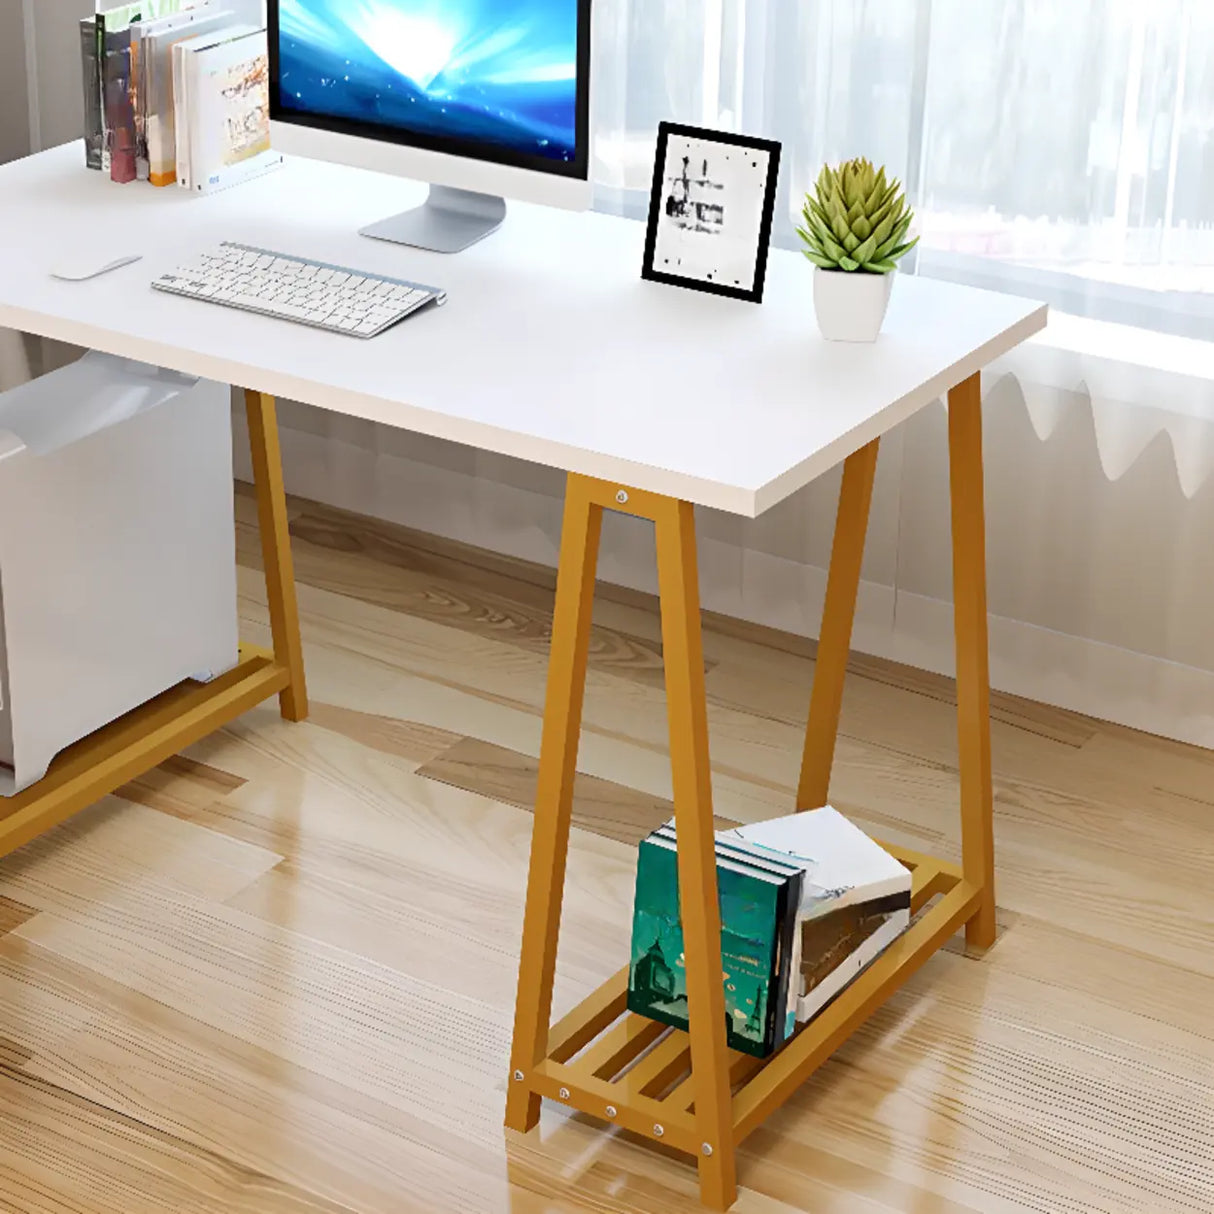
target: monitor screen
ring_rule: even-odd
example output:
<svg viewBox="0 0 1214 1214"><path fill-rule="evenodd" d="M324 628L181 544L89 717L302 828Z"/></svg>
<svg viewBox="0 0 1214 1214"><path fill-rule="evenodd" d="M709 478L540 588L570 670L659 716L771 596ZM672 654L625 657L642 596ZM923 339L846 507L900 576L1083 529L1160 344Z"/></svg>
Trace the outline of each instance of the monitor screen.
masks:
<svg viewBox="0 0 1214 1214"><path fill-rule="evenodd" d="M282 0L270 5L273 70L272 107L279 119L572 176L585 176L587 148L589 0Z"/></svg>

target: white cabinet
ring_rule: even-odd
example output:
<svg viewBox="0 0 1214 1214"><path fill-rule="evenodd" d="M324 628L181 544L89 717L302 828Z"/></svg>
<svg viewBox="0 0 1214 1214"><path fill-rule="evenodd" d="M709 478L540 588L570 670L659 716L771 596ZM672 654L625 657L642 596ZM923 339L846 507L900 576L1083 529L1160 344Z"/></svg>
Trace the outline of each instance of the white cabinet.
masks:
<svg viewBox="0 0 1214 1214"><path fill-rule="evenodd" d="M94 352L78 362L0 396L0 795L9 795L37 781L60 750L188 677L210 678L236 665L238 652L229 388Z"/></svg>

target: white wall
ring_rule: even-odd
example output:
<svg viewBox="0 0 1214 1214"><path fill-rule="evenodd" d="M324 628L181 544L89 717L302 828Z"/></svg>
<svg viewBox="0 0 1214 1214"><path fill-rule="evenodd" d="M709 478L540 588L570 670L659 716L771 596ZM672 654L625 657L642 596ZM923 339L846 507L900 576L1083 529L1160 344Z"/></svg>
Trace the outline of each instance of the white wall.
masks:
<svg viewBox="0 0 1214 1214"><path fill-rule="evenodd" d="M29 150L29 128L27 82L25 55L23 0L0 0L0 164L24 154Z"/></svg>

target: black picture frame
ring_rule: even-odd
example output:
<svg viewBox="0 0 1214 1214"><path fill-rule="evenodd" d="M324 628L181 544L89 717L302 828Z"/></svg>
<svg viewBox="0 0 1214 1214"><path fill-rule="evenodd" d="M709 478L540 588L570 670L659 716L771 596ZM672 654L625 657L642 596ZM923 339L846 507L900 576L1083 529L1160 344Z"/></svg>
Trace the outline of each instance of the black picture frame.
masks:
<svg viewBox="0 0 1214 1214"><path fill-rule="evenodd" d="M776 141L663 121L659 125L642 274L643 279L755 303L762 302L777 190L782 144ZM678 199L674 192L666 199L667 163L672 139L705 145L704 173L706 183L710 148L744 149L767 157L767 169L758 226L754 232L755 254L752 279L748 282L731 275L737 272L710 270L700 267L689 274L666 268L673 260L662 255L666 240L697 241L697 236L686 237L686 210L676 217L667 207L696 207L696 231L711 241L713 223L724 225L727 217L724 208L690 201L691 185L686 158L684 164L685 199ZM667 236L666 220L670 220L685 234ZM715 214L702 224L700 219L704 209ZM713 182L711 188L726 188ZM759 169L756 161L750 167Z"/></svg>

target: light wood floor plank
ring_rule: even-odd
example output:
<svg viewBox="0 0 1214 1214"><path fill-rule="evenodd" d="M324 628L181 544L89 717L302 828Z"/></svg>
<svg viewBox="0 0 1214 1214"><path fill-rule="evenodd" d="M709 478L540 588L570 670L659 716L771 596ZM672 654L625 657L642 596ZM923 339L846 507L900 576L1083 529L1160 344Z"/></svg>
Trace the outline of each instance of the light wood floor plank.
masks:
<svg viewBox="0 0 1214 1214"><path fill-rule="evenodd" d="M20 926L38 912L34 908L28 907L7 897L0 896L0 937Z"/></svg>
<svg viewBox="0 0 1214 1214"><path fill-rule="evenodd" d="M465 738L417 770L423 777L477 793L530 811L535 803L538 763L533 757L472 738ZM632 846L675 816L673 802L666 798L644 794L622 784L579 773L575 783L573 825ZM718 829L728 829L738 822L718 817Z"/></svg>

